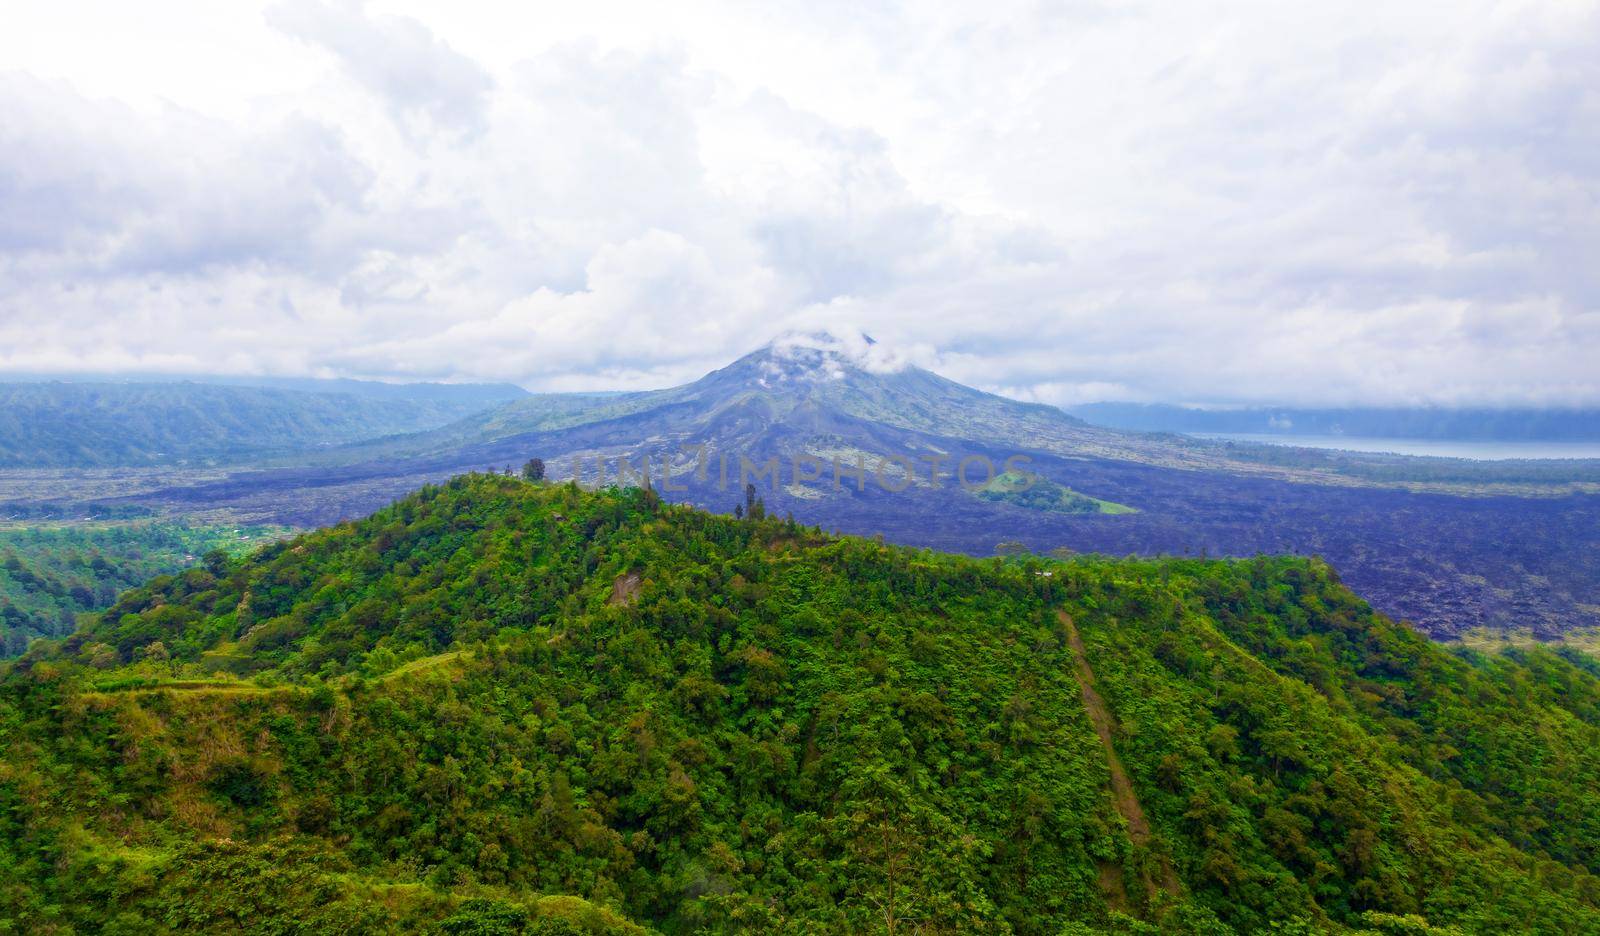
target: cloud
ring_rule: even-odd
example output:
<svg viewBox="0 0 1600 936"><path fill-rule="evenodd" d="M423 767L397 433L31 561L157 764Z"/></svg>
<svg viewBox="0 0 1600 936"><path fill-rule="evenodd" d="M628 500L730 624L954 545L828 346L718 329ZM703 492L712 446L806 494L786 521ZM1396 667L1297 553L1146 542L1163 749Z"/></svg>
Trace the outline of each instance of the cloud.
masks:
<svg viewBox="0 0 1600 936"><path fill-rule="evenodd" d="M0 96L9 118L0 128L0 190L8 209L0 215L0 245L8 273L25 282L45 278L85 285L110 277L171 274L200 275L236 264L271 264L289 272L341 267L372 247L400 248L418 243L405 227L372 220L366 200L374 173L348 151L340 134L327 125L292 114L247 131L172 107L147 116L115 101L89 101L64 86L13 73L0 76Z"/></svg>
<svg viewBox="0 0 1600 936"><path fill-rule="evenodd" d="M332 53L355 81L380 99L408 133L423 137L431 127L475 135L483 130L487 115L488 94L494 84L489 74L473 60L452 50L419 21L398 15L368 15L362 2L321 2L317 0L287 0L266 10L266 22L285 33Z"/></svg>
<svg viewBox="0 0 1600 936"><path fill-rule="evenodd" d="M558 380L564 389L630 389L654 386L700 374L709 365L706 347L725 347L731 328L756 332L770 287L764 271L720 268L716 259L680 234L652 229L633 239L601 248L587 265L583 287L569 292L542 289L504 304L491 315L464 319L438 331L369 343L328 358L338 368L361 373L402 373L415 376L449 377L459 373L455 360L479 358L481 375L501 379L520 379L533 372Z"/></svg>
<svg viewBox="0 0 1600 936"><path fill-rule="evenodd" d="M901 372L914 363L909 350L885 346L859 330L845 326L836 326L810 332L787 332L776 337L771 344L777 358L808 363L827 370L830 377L845 377L844 366L851 366L876 374L889 374Z"/></svg>
<svg viewBox="0 0 1600 936"><path fill-rule="evenodd" d="M981 387L1060 404L1102 397L1218 403L1600 403L1600 48L1600 4L1470 3L1448 19L1402 3L1351 14L1341 3L1141 7L1015 4L775 8L709 4L387 14L357 4L288 0L222 38L284 66L271 91L227 99L130 58L96 67L74 53L67 20L59 53L0 77L0 368L240 371L442 379L511 379L543 390L657 386L693 378L785 330L872 336L874 367L914 362Z"/></svg>

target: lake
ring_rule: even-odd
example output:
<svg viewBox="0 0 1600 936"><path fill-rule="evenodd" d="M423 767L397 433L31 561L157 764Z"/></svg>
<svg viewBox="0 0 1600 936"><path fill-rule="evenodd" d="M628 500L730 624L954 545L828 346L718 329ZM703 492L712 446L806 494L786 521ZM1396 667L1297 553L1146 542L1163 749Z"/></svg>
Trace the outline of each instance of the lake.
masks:
<svg viewBox="0 0 1600 936"><path fill-rule="evenodd" d="M1490 441L1363 437L1335 435L1290 435L1270 433L1188 433L1199 438L1361 452L1487 460L1542 459L1600 459L1600 442L1536 441Z"/></svg>

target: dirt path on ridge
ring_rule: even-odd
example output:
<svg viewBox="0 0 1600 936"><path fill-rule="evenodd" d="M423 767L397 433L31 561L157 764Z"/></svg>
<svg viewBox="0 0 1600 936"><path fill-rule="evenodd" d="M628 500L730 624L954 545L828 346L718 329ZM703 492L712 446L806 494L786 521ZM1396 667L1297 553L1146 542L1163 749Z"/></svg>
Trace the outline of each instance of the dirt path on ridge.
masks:
<svg viewBox="0 0 1600 936"><path fill-rule="evenodd" d="M1085 646L1072 618L1064 611L1057 610L1057 617L1065 629L1072 652L1085 709L1105 752L1115 807L1126 822L1130 839L1136 846L1148 847L1152 837L1151 827L1129 777L1115 749L1113 740L1117 723L1095 687L1095 677L1088 660ZM1172 894L1178 894L1180 885L1172 868L1164 860L1161 888ZM1147 879L1146 885L1153 898L1157 884Z"/></svg>

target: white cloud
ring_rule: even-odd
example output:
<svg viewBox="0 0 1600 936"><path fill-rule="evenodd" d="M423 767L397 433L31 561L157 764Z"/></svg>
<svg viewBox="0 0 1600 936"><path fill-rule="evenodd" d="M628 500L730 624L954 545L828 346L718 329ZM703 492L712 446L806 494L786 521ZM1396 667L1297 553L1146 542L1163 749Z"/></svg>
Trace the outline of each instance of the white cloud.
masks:
<svg viewBox="0 0 1600 936"><path fill-rule="evenodd" d="M439 127L474 134L484 127L487 96L493 84L489 74L473 60L458 53L436 38L423 23L408 17L366 13L360 2L325 2L321 0L286 0L266 10L266 21L285 33L333 53L351 78L378 97L409 133L421 135Z"/></svg>
<svg viewBox="0 0 1600 936"><path fill-rule="evenodd" d="M1223 402L1600 402L1600 6L1596 2L1471 4L1449 12L1410 2L1351 12L1345 4L1057 5L584 5L510 12L501 4L287 0L245 16L200 4L115 21L122 43L85 41L82 9L31 8L0 44L0 328L0 369L237 371L514 380L550 390L660 385L694 377L783 330L862 329L879 340L872 353L934 366L951 377L1031 399L1067 403L1103 396Z"/></svg>
<svg viewBox="0 0 1600 936"><path fill-rule="evenodd" d="M901 372L915 363L912 353L905 349L883 345L860 330L844 326L833 326L810 332L787 332L776 337L772 343L778 359L804 363L831 379L846 377L845 367L854 367L874 374L889 374Z"/></svg>

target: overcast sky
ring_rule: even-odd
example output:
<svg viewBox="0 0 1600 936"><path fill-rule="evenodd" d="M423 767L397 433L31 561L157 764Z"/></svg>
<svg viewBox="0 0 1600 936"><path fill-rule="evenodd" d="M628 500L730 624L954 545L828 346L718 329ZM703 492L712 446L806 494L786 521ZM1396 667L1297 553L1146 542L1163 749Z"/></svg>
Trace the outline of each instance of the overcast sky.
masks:
<svg viewBox="0 0 1600 936"><path fill-rule="evenodd" d="M140 3L8 3L0 36L0 371L136 371L506 380L543 390L656 387L691 379L786 329L858 328L946 376L1015 396L1062 404L1099 399L1355 404L1600 404L1600 2L1392 3L871 3L818 0L783 4L410 2Z"/></svg>

